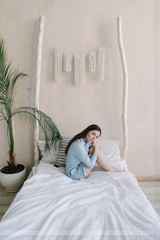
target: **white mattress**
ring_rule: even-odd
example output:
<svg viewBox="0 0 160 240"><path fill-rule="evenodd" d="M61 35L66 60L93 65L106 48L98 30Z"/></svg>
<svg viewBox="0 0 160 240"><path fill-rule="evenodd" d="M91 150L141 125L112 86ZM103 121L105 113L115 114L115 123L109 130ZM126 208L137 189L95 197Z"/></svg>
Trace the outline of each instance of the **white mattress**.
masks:
<svg viewBox="0 0 160 240"><path fill-rule="evenodd" d="M13 239L18 240L62 240L66 239L71 240L154 240L160 240L160 218L147 199L139 187L138 183L134 175L129 172L115 173L103 171L96 167L90 177L79 181L73 180L65 175L65 169L58 169L47 163L41 163L38 166L33 168L33 176L25 182L23 187L17 195L14 201L4 216L0 225L0 240L7 240Z"/></svg>

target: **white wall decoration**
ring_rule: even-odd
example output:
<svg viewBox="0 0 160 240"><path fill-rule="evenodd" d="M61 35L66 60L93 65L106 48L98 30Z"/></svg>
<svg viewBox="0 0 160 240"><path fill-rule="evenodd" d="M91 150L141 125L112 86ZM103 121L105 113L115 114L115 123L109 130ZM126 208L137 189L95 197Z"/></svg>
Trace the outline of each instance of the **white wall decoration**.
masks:
<svg viewBox="0 0 160 240"><path fill-rule="evenodd" d="M60 47L56 47L55 50L55 79L57 82L61 81L62 75L62 49Z"/></svg>
<svg viewBox="0 0 160 240"><path fill-rule="evenodd" d="M79 85L84 83L85 81L85 75L86 67L85 63L86 55L84 54L75 54L74 57L74 63L75 79L75 84Z"/></svg>
<svg viewBox="0 0 160 240"><path fill-rule="evenodd" d="M89 72L95 72L96 70L96 51L94 50L90 52L89 55Z"/></svg>
<svg viewBox="0 0 160 240"><path fill-rule="evenodd" d="M99 80L104 80L104 76L105 64L105 47L102 47L98 49L98 74Z"/></svg>
<svg viewBox="0 0 160 240"><path fill-rule="evenodd" d="M41 75L41 71L42 53L42 49L43 37L45 22L45 16L40 16L39 21L39 26L37 42L37 51L36 68L36 76L35 91L34 96L35 94L35 108L39 109L39 103L40 87ZM37 143L39 138L39 126L37 121L35 122L34 135L34 162L38 162L39 156L39 151Z"/></svg>
<svg viewBox="0 0 160 240"><path fill-rule="evenodd" d="M86 62L86 57L87 55L87 60L89 64L89 69L87 70L91 73L98 71L96 72L98 72L97 77L100 80L104 80L105 66L105 48L104 46L96 50L90 51L89 53L85 54L86 53L80 54L74 54L69 51L64 51L64 54L61 48L57 47L55 49L55 80L59 82L60 80L61 82L62 72L62 62L64 59L64 69L67 73L72 71L72 61L74 58L74 68L75 84L79 85L85 82ZM97 66L97 60L98 62L98 70L97 69L96 64ZM97 59L97 54L98 56L98 60Z"/></svg>
<svg viewBox="0 0 160 240"><path fill-rule="evenodd" d="M127 160L128 148L128 131L127 114L128 94L128 72L126 59L124 47L122 33L122 17L118 17L117 20L117 29L118 43L120 54L122 66L123 74L123 101L122 108L123 106L122 113L122 117L123 135L123 147L122 158L125 160Z"/></svg>
<svg viewBox="0 0 160 240"><path fill-rule="evenodd" d="M72 70L72 53L68 51L65 51L64 54L64 70L67 72L71 72Z"/></svg>

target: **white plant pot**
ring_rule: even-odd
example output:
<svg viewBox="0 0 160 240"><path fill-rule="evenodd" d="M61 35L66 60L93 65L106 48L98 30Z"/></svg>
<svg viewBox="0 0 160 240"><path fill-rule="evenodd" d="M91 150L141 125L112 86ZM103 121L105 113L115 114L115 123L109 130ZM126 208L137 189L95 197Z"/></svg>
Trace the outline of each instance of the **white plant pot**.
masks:
<svg viewBox="0 0 160 240"><path fill-rule="evenodd" d="M20 172L11 174L7 174L3 173L0 171L0 182L3 187L5 187L5 190L8 192L17 192L21 187L26 178L26 168L24 165L24 169ZM3 168L2 166L1 170Z"/></svg>

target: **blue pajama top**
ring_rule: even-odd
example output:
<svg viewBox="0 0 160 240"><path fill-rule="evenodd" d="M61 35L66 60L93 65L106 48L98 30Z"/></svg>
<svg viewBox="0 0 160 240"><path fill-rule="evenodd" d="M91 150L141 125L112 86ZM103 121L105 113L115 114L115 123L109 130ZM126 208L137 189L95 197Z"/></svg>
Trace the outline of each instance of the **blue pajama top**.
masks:
<svg viewBox="0 0 160 240"><path fill-rule="evenodd" d="M97 158L94 154L91 157L91 159L88 155L88 152L90 147L92 144L88 142L87 143L81 138L72 143L68 151L68 153L66 157L66 174L74 180L78 180L84 178L86 178L85 168L86 166L89 168L93 168L96 162Z"/></svg>

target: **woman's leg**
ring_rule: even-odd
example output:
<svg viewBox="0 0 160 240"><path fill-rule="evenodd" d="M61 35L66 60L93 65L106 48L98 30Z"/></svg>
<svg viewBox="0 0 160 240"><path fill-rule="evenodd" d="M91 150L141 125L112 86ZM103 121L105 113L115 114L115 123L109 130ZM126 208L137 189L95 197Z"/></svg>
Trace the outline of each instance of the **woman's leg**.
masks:
<svg viewBox="0 0 160 240"><path fill-rule="evenodd" d="M107 171L116 172L122 172L125 170L122 170L118 169L111 164L112 163L108 161L110 160L108 160L103 152L99 150L97 158L97 162L100 166L101 167L105 170Z"/></svg>
<svg viewBox="0 0 160 240"><path fill-rule="evenodd" d="M112 163L108 161L110 160L108 160L103 152L99 150L97 157L97 162L101 168L102 167L104 170L114 172L124 172L124 170L118 169L111 164ZM85 169L86 177L88 178L90 173L92 169L92 168L85 167Z"/></svg>
<svg viewBox="0 0 160 240"><path fill-rule="evenodd" d="M87 177L88 178L90 173L92 169L92 168L85 167L86 178Z"/></svg>

